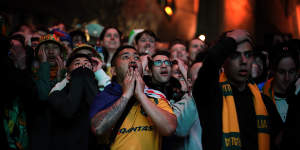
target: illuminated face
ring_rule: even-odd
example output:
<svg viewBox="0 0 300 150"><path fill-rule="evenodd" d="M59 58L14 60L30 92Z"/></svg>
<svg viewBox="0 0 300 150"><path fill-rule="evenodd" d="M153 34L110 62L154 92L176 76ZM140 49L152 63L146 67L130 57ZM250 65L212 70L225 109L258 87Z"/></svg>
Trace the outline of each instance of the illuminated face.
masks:
<svg viewBox="0 0 300 150"><path fill-rule="evenodd" d="M56 57L61 55L61 49L59 45L55 43L52 42L48 42L41 45L44 47L45 52L47 56L47 60L51 66L55 66L56 64Z"/></svg>
<svg viewBox="0 0 300 150"><path fill-rule="evenodd" d="M207 47L205 43L202 41L198 39L194 39L190 42L189 49L189 55L191 60L193 61L195 60L198 53L203 52L204 52L205 48Z"/></svg>
<svg viewBox="0 0 300 150"><path fill-rule="evenodd" d="M152 81L155 83L159 83L159 84L163 83L167 83L169 80L171 76L171 63L168 57L163 55L156 55L153 59L153 64L151 69L152 71Z"/></svg>
<svg viewBox="0 0 300 150"><path fill-rule="evenodd" d="M60 42L66 47L64 48L66 48L71 51L72 51L72 46L70 42L65 40Z"/></svg>
<svg viewBox="0 0 300 150"><path fill-rule="evenodd" d="M150 55L151 57L155 52L155 41L154 37L151 36L147 34L143 34L139 40L137 42L137 48L140 54L145 53Z"/></svg>
<svg viewBox="0 0 300 150"><path fill-rule="evenodd" d="M286 58L282 58L278 64L278 65L275 71L274 78L273 82L272 82L274 89L274 91L283 94L285 94L289 86L295 81L297 72L296 65L294 61L291 57L284 57Z"/></svg>
<svg viewBox="0 0 300 150"><path fill-rule="evenodd" d="M236 50L232 55L227 58L224 64L224 70L227 77L230 82L236 85L244 85L246 82L250 74L251 70L252 63L253 59L253 52L251 44L249 42L245 42L238 45Z"/></svg>
<svg viewBox="0 0 300 150"><path fill-rule="evenodd" d="M11 40L11 44L12 46L11 51L10 49L12 55L10 56L14 58L12 59L20 59L24 57L25 57L26 53L26 52L21 42L17 40Z"/></svg>
<svg viewBox="0 0 300 150"><path fill-rule="evenodd" d="M257 58L254 58L254 60L252 64L251 75L252 78L257 78L261 76L263 72L264 68L263 64L263 60L259 57L255 57Z"/></svg>
<svg viewBox="0 0 300 150"><path fill-rule="evenodd" d="M180 59L181 60L187 64L188 62L188 54L186 50L186 47L184 45L180 44L176 44L172 46L170 50L171 52L171 60L175 59L176 58Z"/></svg>
<svg viewBox="0 0 300 150"><path fill-rule="evenodd" d="M113 28L111 28L107 30L104 36L102 43L103 46L109 50L111 49L116 50L119 46L120 48L120 45L121 41L120 36L117 30Z"/></svg>
<svg viewBox="0 0 300 150"><path fill-rule="evenodd" d="M115 64L116 65L112 66L112 75L117 77L116 78L118 83L122 83L128 70L131 67L136 67L141 76L143 72L143 70L140 58L136 50L135 50L131 48L125 48L119 53L115 60Z"/></svg>

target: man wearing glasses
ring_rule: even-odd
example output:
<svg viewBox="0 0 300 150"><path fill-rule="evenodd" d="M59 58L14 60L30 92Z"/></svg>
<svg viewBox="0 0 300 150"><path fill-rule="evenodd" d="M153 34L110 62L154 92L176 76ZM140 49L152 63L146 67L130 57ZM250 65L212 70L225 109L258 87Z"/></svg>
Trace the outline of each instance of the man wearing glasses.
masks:
<svg viewBox="0 0 300 150"><path fill-rule="evenodd" d="M177 118L177 125L175 135L168 137L164 137L163 142L162 149L168 149L177 150L181 149L198 150L202 150L201 135L201 128L197 110L194 100L190 94L191 93L183 93L181 90L181 85L179 81L175 78L171 76L171 68L173 64L170 60L170 53L166 51L157 51L153 56L152 62L151 60L148 65L152 73L152 79L146 84L151 88L160 91L166 95Z"/></svg>

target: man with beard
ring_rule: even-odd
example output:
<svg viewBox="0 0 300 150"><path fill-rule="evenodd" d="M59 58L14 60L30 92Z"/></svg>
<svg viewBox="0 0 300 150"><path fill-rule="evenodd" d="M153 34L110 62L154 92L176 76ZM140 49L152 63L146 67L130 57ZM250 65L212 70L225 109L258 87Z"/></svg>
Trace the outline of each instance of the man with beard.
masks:
<svg viewBox="0 0 300 150"><path fill-rule="evenodd" d="M193 95L195 98L203 131L203 150L220 149L232 149L255 150L268 150L273 148L275 139L282 125L279 114L277 112L274 103L267 97L261 94L258 88L253 82L249 80L249 76L251 69L251 65L253 58L252 54L254 47L250 37L249 33L243 30L234 30L225 33L223 37L210 49L202 67L199 72L193 88ZM219 73L222 65L224 69L224 72Z"/></svg>
<svg viewBox="0 0 300 150"><path fill-rule="evenodd" d="M113 82L105 88L103 92L97 95L92 106L90 116L92 119L92 128L97 136L105 136L106 132L111 133L109 144L110 149L147 149L156 150L160 149L161 141L162 136L167 136L172 134L176 128L176 118L164 95L160 92L152 89L145 89L145 84L142 78L142 68L140 58L135 48L130 46L120 46L112 59L112 68Z"/></svg>

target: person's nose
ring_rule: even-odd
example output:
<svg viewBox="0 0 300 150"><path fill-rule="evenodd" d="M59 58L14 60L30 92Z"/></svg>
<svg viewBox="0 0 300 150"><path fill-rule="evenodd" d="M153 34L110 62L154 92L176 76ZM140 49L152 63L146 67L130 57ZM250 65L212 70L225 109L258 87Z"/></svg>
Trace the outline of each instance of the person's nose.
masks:
<svg viewBox="0 0 300 150"><path fill-rule="evenodd" d="M166 68L167 66L163 60L161 67Z"/></svg>
<svg viewBox="0 0 300 150"><path fill-rule="evenodd" d="M135 63L136 64L137 63L135 57L133 56L129 58L129 62L131 63Z"/></svg>
<svg viewBox="0 0 300 150"><path fill-rule="evenodd" d="M48 54L53 54L54 52L55 51L51 48L49 49L48 50Z"/></svg>
<svg viewBox="0 0 300 150"><path fill-rule="evenodd" d="M113 36L111 36L110 39L113 40L116 38Z"/></svg>
<svg viewBox="0 0 300 150"><path fill-rule="evenodd" d="M146 45L150 45L150 41L148 40L146 40Z"/></svg>
<svg viewBox="0 0 300 150"><path fill-rule="evenodd" d="M248 59L243 53L241 56L241 62L243 63L247 63Z"/></svg>
<svg viewBox="0 0 300 150"><path fill-rule="evenodd" d="M290 76L288 72L286 72L284 78L285 81L289 81L290 80Z"/></svg>

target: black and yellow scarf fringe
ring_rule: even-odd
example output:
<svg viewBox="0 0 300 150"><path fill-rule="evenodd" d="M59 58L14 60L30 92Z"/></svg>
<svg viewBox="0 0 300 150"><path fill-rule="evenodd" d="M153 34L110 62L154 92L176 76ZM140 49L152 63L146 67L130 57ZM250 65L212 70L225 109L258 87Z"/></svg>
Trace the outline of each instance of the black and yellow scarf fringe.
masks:
<svg viewBox="0 0 300 150"><path fill-rule="evenodd" d="M232 94L232 89L229 83L225 74L221 73L219 80L220 84L222 87L223 100L222 117L222 129L223 133L222 138L222 150L240 150L242 146L240 136L240 132L237 114L233 95ZM253 100L256 114L258 134L258 150L270 150L270 136L269 131L268 114L261 95L259 90L255 84L249 83L248 82L248 86L253 95Z"/></svg>

